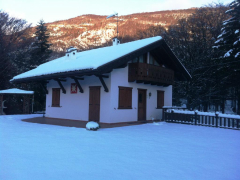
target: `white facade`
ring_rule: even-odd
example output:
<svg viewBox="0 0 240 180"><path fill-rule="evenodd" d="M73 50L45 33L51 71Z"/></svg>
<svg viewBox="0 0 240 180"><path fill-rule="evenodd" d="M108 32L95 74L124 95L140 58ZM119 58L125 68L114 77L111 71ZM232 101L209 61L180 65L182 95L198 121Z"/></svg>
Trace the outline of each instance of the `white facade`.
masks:
<svg viewBox="0 0 240 180"><path fill-rule="evenodd" d="M60 88L56 81L52 80L48 83L47 88L49 93L46 96L46 117L88 121L89 117L89 86L101 86L100 93L100 118L99 122L106 123L114 123L123 122L138 121L138 88L147 90L146 103L146 120L158 119L162 118L162 109L156 109L157 105L157 90L161 90L164 91L164 106L172 106L172 86L165 87L154 85L132 82L128 82L128 67L119 69L114 69L111 73L107 74L110 78L104 78L105 83L109 90L109 92L105 92L103 87L98 77L94 76L84 76L84 80L79 80L80 83L84 91L84 93L77 92L77 94L71 94L70 89L71 83L75 83L73 79L68 78L66 82L61 82L66 90L66 95L61 92L60 97L60 107L52 107L52 88ZM118 109L119 86L132 87L132 109ZM151 91L151 97L148 96Z"/></svg>

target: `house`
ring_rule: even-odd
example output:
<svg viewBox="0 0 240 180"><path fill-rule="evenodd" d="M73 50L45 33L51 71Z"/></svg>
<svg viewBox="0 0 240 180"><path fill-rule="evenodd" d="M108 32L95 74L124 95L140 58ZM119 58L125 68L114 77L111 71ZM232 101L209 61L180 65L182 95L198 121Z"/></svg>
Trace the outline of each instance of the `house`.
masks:
<svg viewBox="0 0 240 180"><path fill-rule="evenodd" d="M158 36L122 44L115 37L113 40L113 46L79 52L73 47L68 49L65 56L43 64L34 69L14 77L11 81L14 83L21 83L38 82L43 84L47 82L46 95L46 117L87 121L95 121L103 123L114 123L146 120L161 119L162 115L162 106L172 106L172 86L175 80L185 81L191 79L190 74L176 57L162 38Z"/></svg>

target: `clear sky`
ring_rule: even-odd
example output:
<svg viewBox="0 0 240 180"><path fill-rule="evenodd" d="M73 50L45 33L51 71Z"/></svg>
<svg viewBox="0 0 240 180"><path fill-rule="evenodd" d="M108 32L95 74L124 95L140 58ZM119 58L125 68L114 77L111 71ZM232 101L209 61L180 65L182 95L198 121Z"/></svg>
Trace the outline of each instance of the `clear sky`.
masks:
<svg viewBox="0 0 240 180"><path fill-rule="evenodd" d="M12 16L18 17L26 20L34 26L42 19L46 22L51 22L59 20L63 20L86 14L109 15L115 12L119 12L119 15L124 15L143 12L147 12L164 10L181 9L185 9L193 7L200 7L208 4L212 2L220 2L226 4L231 2L234 0L0 0L0 10L8 12Z"/></svg>

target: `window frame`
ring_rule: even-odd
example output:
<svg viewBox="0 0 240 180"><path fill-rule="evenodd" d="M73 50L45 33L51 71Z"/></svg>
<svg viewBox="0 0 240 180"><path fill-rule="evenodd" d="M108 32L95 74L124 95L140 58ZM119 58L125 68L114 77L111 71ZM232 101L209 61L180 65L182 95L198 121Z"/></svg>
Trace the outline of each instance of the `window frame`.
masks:
<svg viewBox="0 0 240 180"><path fill-rule="evenodd" d="M60 98L61 90L60 92L61 88L52 88L52 107L60 107ZM54 100L54 98L57 98L57 100ZM59 94L56 94L56 90L58 93ZM57 102L54 102L55 101Z"/></svg>
<svg viewBox="0 0 240 180"><path fill-rule="evenodd" d="M132 109L132 89L133 89L132 87L128 87L118 86L119 90L118 88L118 109ZM122 96L125 96L123 99ZM120 94L123 93L125 94Z"/></svg>

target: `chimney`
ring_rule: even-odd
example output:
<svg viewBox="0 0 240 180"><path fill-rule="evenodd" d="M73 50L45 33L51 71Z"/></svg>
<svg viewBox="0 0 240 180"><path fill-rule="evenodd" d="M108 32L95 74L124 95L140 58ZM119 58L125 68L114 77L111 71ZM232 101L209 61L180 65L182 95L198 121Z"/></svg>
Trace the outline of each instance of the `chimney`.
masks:
<svg viewBox="0 0 240 180"><path fill-rule="evenodd" d="M77 49L72 46L70 46L66 51L66 57L73 59L76 59Z"/></svg>
<svg viewBox="0 0 240 180"><path fill-rule="evenodd" d="M120 40L117 39L117 37L114 37L112 40L113 46L120 44Z"/></svg>

